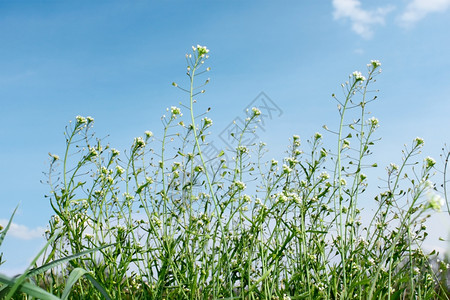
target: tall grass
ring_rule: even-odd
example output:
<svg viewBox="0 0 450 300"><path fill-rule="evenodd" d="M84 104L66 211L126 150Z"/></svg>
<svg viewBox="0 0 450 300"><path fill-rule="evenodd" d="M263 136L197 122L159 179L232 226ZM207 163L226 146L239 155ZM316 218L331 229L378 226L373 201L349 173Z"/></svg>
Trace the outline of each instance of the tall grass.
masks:
<svg viewBox="0 0 450 300"><path fill-rule="evenodd" d="M196 114L194 107L210 79L200 79L210 68L205 66L209 51L206 47L196 46L191 54L186 54L188 87L172 84L187 94L187 103L183 108L171 107L163 118L164 130L160 138L147 131L143 137L135 138L129 150L122 154L91 134L94 119L79 116L66 129L66 149L62 159L52 154L49 175L50 203L55 213L49 223L48 238L53 237L43 262L45 264L91 249L97 249L34 277L36 283L59 297L65 292L66 279L73 270L85 270L100 285L100 289L83 276L71 287L71 299L102 299L102 287L112 299L417 299L448 298L447 276L448 264L441 262L436 271L430 263L431 255L424 253L421 246L427 234L425 222L433 209L440 210L443 202L430 180L437 162L428 157L420 164L415 160L425 142L417 137L409 147L404 148L402 162L388 166L385 185L374 199L367 198L364 193L370 181L362 171L376 165L368 159L375 141L373 135L378 126L378 119L368 117L366 106L377 99L371 87L380 71L380 62L371 60L365 76L355 71L342 86L343 96L332 95L338 103L339 128L324 128L336 138L334 151L324 149L322 133L315 133L304 148L298 135L292 137L286 158L281 162L265 159L266 147L264 143L247 145L243 142L254 131L262 112L256 107L249 111L241 133L233 136L238 146L231 151L232 161L224 160L226 150L220 151L213 160L207 160L203 152L209 141L208 134L213 121L203 114ZM370 222L361 221L361 207L374 200L376 209ZM255 189L250 188L255 177L259 179Z"/></svg>

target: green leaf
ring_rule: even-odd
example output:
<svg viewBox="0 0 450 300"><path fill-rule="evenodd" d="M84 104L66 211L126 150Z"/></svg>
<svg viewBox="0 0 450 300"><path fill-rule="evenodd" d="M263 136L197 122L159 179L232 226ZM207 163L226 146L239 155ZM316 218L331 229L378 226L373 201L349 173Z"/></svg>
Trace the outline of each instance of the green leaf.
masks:
<svg viewBox="0 0 450 300"><path fill-rule="evenodd" d="M0 247L1 245L12 222L14 216L18 208L18 205L13 212L13 213L10 218L8 223L4 230L0 232Z"/></svg>
<svg viewBox="0 0 450 300"><path fill-rule="evenodd" d="M99 247L90 249L59 259L44 265L37 268L31 269L26 273L27 277L36 275L37 274L43 273L48 270L58 265L76 258L105 248L113 245L115 244L108 244L110 245L106 245Z"/></svg>
<svg viewBox="0 0 450 300"><path fill-rule="evenodd" d="M105 298L107 300L112 300L111 298L106 291L100 284L97 280L96 280L88 273L85 274L85 275L87 279L89 279L94 286Z"/></svg>
<svg viewBox="0 0 450 300"><path fill-rule="evenodd" d="M55 233L47 242L45 246L39 251L38 255L34 258L30 264L30 265L26 271L16 279L11 289L8 294L7 293L6 299L10 299L14 294L15 292L27 277L29 276L28 269L35 264L38 259L50 244L53 243L61 231L61 229L60 229L55 232Z"/></svg>
<svg viewBox="0 0 450 300"><path fill-rule="evenodd" d="M62 300L63 300L67 299L72 288L72 287L78 280L80 278L87 273L89 272L84 269L80 268L75 268L70 274L70 275L66 282L65 288L61 297Z"/></svg>
<svg viewBox="0 0 450 300"><path fill-rule="evenodd" d="M51 294L37 286L33 284L26 282L22 282L18 287L19 290L29 295L38 299L47 300L58 300L61 299ZM18 280L19 279L14 279L6 276L2 274L0 274L0 282L8 286L14 286ZM7 297L3 298L3 299L7 300L11 298L11 296Z"/></svg>

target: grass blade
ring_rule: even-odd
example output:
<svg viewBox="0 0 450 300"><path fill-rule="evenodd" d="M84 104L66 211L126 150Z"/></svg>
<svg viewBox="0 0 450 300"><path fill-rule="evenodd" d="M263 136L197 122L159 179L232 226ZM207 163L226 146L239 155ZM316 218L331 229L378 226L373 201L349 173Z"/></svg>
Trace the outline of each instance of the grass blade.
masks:
<svg viewBox="0 0 450 300"><path fill-rule="evenodd" d="M108 293L106 291L100 284L97 280L96 280L88 273L85 274L85 275L91 282L98 291L103 295L106 300L112 300Z"/></svg>
<svg viewBox="0 0 450 300"><path fill-rule="evenodd" d="M26 271L15 280L14 284L6 297L6 299L10 299L14 294L15 292L25 279L29 276L28 271L32 265L34 265L38 259L51 243L53 243L61 231L61 229L60 229L55 232L55 233L47 242L46 244L39 252L32 261L30 265Z"/></svg>
<svg viewBox="0 0 450 300"><path fill-rule="evenodd" d="M61 297L62 300L64 300L68 298L70 292L72 287L78 280L80 278L87 273L89 272L84 269L80 268L75 268L70 274L70 275L66 282L65 288Z"/></svg>
<svg viewBox="0 0 450 300"><path fill-rule="evenodd" d="M58 259L54 261L44 265L37 268L31 269L27 272L27 276L31 276L42 273L58 265L84 255L109 247L115 244L108 244L110 245L106 245L99 247L95 248L86 250L60 259Z"/></svg>
<svg viewBox="0 0 450 300"><path fill-rule="evenodd" d="M7 225L4 230L0 232L0 248L1 246L3 241L5 237L7 232L9 229L12 222L14 216L18 208L18 205L13 212L11 216Z"/></svg>
<svg viewBox="0 0 450 300"><path fill-rule="evenodd" d="M33 284L27 282L23 282L17 287L20 291L25 293L38 299L49 300L58 300L61 299L51 294L37 286ZM2 274L0 274L0 282L8 286L15 286L18 280L19 279L14 279L6 276ZM6 298L2 298L6 300L12 298L7 296ZM10 293L8 294L11 294L11 290Z"/></svg>

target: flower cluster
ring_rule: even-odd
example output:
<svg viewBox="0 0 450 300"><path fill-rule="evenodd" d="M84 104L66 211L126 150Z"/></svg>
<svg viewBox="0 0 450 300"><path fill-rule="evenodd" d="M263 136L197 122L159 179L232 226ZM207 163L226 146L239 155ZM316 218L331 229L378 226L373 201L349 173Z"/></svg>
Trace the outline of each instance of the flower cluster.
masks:
<svg viewBox="0 0 450 300"><path fill-rule="evenodd" d="M207 54L209 51L206 46L197 45L197 47L192 46L192 48L194 52L197 51L199 56L203 56Z"/></svg>
<svg viewBox="0 0 450 300"><path fill-rule="evenodd" d="M444 199L439 195L435 193L430 191L428 194L428 206L436 211L440 212L441 210L441 208L444 204Z"/></svg>
<svg viewBox="0 0 450 300"><path fill-rule="evenodd" d="M352 74L352 75L356 82L361 81L365 81L366 79L362 74L362 73L358 71L354 71Z"/></svg>
<svg viewBox="0 0 450 300"><path fill-rule="evenodd" d="M136 148L140 148L145 146L145 142L142 137L138 137L134 139L134 144Z"/></svg>
<svg viewBox="0 0 450 300"><path fill-rule="evenodd" d="M262 113L261 112L258 108L254 107L252 107L252 111L254 115L254 116L258 116Z"/></svg>
<svg viewBox="0 0 450 300"><path fill-rule="evenodd" d="M322 172L319 176L319 180L326 180L330 178L330 175L326 172Z"/></svg>
<svg viewBox="0 0 450 300"><path fill-rule="evenodd" d="M182 114L180 108L173 106L171 108L171 112L173 118L174 116L174 119L177 115L182 116Z"/></svg>
<svg viewBox="0 0 450 300"><path fill-rule="evenodd" d="M211 126L213 122L210 118L206 117L203 118L204 126L207 127Z"/></svg>
<svg viewBox="0 0 450 300"><path fill-rule="evenodd" d="M377 127L379 123L378 119L374 117L373 117L369 119L368 120L368 124L372 127Z"/></svg>
<svg viewBox="0 0 450 300"><path fill-rule="evenodd" d="M416 137L414 141L415 143L416 148L418 146L422 146L424 144L424 140L422 138L418 137Z"/></svg>
<svg viewBox="0 0 450 300"><path fill-rule="evenodd" d="M236 149L239 154L242 154L249 153L249 149L245 146L238 146L237 149Z"/></svg>
<svg viewBox="0 0 450 300"><path fill-rule="evenodd" d="M237 187L238 190L244 190L246 188L246 184L240 181L236 180L235 182L234 180L233 186Z"/></svg>
<svg viewBox="0 0 450 300"><path fill-rule="evenodd" d="M426 168L430 168L434 166L436 163L436 161L432 158L428 156L428 157L425 158L424 161L426 165Z"/></svg>
<svg viewBox="0 0 450 300"><path fill-rule="evenodd" d="M372 66L374 69L381 66L381 62L380 64L379 60L372 60L371 59L370 64L366 65L369 67Z"/></svg>
<svg viewBox="0 0 450 300"><path fill-rule="evenodd" d="M292 171L292 169L288 166L285 164L283 164L283 173L290 174Z"/></svg>

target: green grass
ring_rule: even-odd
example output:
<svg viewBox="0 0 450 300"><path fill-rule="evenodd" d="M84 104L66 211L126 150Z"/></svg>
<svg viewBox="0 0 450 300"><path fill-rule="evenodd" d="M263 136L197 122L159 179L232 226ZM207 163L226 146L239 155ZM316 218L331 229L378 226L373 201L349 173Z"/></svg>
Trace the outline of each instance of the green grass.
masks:
<svg viewBox="0 0 450 300"><path fill-rule="evenodd" d="M240 299L448 299L448 264L441 261L436 269L431 263L433 256L422 251L421 246L427 234L424 224L432 209L440 209L443 203L430 180L435 168L435 161L428 157L420 164L415 159L424 143L419 137L403 150L403 161L387 166L387 179L375 199L368 199L364 193L370 181L362 171L377 165L369 159L375 141L373 134L379 125L376 118L368 118L366 108L376 97L371 87L380 71L380 62L371 61L366 75L355 71L342 86L343 96L332 95L338 103L339 128L326 129L335 139L335 150L325 150L322 134L317 133L303 146L299 136L293 136L284 161L265 160L266 147L264 143L246 145L243 141L253 134L261 113L257 107L251 110L239 135L233 136L238 146L229 153L234 158L231 162L224 159L226 151L220 151L214 160L206 160L202 152L208 144L208 132L213 122L203 114L197 115L194 110L195 102L210 79L198 79L210 70L205 67L209 50L197 45L187 57L189 83L187 88L172 84L187 94L188 103L183 105L187 118L179 107L171 107L163 118L164 130L161 137L154 137L150 131L135 139L129 150L122 154L91 134L94 119L79 116L66 129L66 149L62 159L52 154L49 173L50 203L54 211L46 234L49 242L41 264L50 268L36 274L25 273L24 283L4 280L0 289L17 289L15 299L26 299L27 284L61 298L84 299ZM366 223L361 220L361 201L366 207L368 201L374 201L374 218Z"/></svg>

